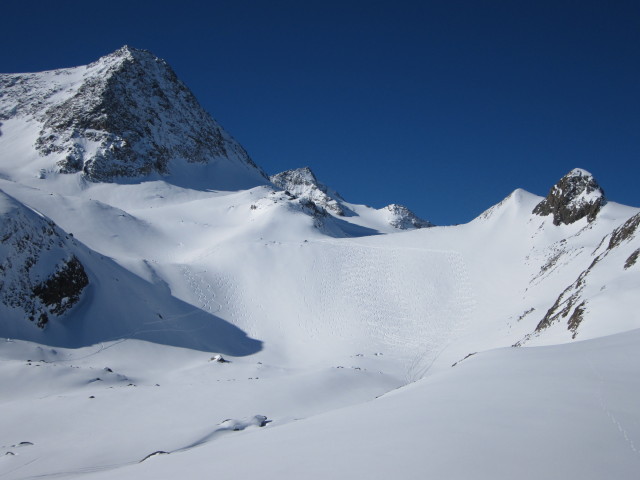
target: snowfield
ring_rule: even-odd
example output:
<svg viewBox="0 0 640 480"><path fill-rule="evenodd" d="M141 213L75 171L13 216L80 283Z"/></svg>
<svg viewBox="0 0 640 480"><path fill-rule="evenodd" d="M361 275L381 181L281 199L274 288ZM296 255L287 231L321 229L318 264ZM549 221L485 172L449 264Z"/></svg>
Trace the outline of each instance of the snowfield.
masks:
<svg viewBox="0 0 640 480"><path fill-rule="evenodd" d="M379 210L349 202L317 180L308 167L268 177L197 103L164 63L149 53L126 47L88 66L39 74L0 75L0 253L0 479L69 478L259 478L635 479L640 465L640 261L640 209L610 202L589 173L577 168L561 179L545 199L519 189L466 225L435 227L396 204ZM135 101L131 111L113 98L114 92ZM156 128L149 137L138 137L138 123ZM182 130L199 133L182 146ZM133 152L118 142L135 142Z"/></svg>

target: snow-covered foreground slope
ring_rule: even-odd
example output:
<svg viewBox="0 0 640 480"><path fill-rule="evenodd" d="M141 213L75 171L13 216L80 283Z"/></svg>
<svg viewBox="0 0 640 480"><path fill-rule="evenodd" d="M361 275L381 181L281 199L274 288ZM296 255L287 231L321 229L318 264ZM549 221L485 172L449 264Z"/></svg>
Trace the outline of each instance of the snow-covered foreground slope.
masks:
<svg viewBox="0 0 640 480"><path fill-rule="evenodd" d="M0 477L5 478L69 477L152 478L221 476L281 478L426 478L602 478L605 466L614 478L634 478L640 442L637 371L640 318L640 209L611 203L591 174L577 168L561 179L544 198L519 190L465 226L433 227L396 204L379 210L350 203L317 180L309 168L290 171L267 178L246 152L207 115L164 63L147 52L125 48L86 67L34 74L1 76L0 125L0 305L0 403ZM77 290L62 288L71 277L83 280ZM216 361L220 353L231 362Z"/></svg>
<svg viewBox="0 0 640 480"><path fill-rule="evenodd" d="M2 383L11 382L12 389L3 391L3 411L13 419L3 428L0 467L3 478L206 478L212 475L237 478L433 478L636 479L640 453L640 420L636 411L640 398L638 374L640 331L552 347L500 349L476 354L454 367L377 398L373 398L395 385L382 375L353 369L286 371L251 362L215 363L202 354L127 341L102 350L54 351L16 342L0 346ZM266 415L271 422L259 429L255 415Z"/></svg>

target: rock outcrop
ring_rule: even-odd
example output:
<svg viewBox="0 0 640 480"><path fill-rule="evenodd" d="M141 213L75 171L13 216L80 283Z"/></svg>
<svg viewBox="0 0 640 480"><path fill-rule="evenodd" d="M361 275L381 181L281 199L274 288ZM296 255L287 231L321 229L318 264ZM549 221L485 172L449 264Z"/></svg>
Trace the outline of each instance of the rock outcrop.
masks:
<svg viewBox="0 0 640 480"><path fill-rule="evenodd" d="M574 169L553 186L546 198L535 207L532 213L543 216L552 215L554 225L571 224L586 217L588 222L592 222L606 201L604 192L590 173L581 169Z"/></svg>
<svg viewBox="0 0 640 480"><path fill-rule="evenodd" d="M389 223L394 227L401 230L425 228L434 226L431 222L423 220L418 217L410 210L404 206L395 204L391 204L383 208L382 210L389 213Z"/></svg>
<svg viewBox="0 0 640 480"><path fill-rule="evenodd" d="M53 222L39 215L0 191L0 303L6 308L22 311L24 317L43 329L52 317L61 317L78 303L89 280L82 264L74 254L74 241L57 227Z"/></svg>
<svg viewBox="0 0 640 480"><path fill-rule="evenodd" d="M332 212L340 216L344 216L347 209L341 203L342 199L337 192L330 191L328 187L318 181L312 170L308 167L297 168L299 169L288 170L270 177L271 182L280 189L287 191L296 197L312 201L316 205Z"/></svg>

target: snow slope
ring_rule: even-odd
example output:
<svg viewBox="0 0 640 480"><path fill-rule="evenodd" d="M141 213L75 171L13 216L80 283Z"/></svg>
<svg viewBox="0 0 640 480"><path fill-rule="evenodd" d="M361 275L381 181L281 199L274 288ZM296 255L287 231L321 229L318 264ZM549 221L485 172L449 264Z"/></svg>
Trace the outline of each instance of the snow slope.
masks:
<svg viewBox="0 0 640 480"><path fill-rule="evenodd" d="M0 153L1 227L5 232L20 211L22 237L43 262L28 278L16 267L4 267L5 277L32 286L53 275L61 261L76 257L89 280L73 307L39 327L18 308L0 305L0 399L5 413L0 421L0 477L15 479L42 477L194 478L215 475L275 478L354 477L451 478L569 478L576 472L586 478L635 478L640 441L636 352L639 340L640 209L610 202L591 174L578 168L561 178L545 199L519 189L467 225L421 228L401 206L377 210L347 202L303 168L267 179L233 139L205 114L164 62L147 52L124 48L86 67L34 74L0 75ZM57 247L47 251L34 235L44 227L54 232ZM28 265L28 260L3 240L3 253Z"/></svg>
<svg viewBox="0 0 640 480"><path fill-rule="evenodd" d="M419 479L425 478L476 479L514 478L525 479L607 478L636 479L639 460L640 420L637 413L640 391L637 371L640 331L630 333L567 345L529 349L501 349L475 355L454 368L371 401L284 425L237 432L190 450L161 456L152 460L98 474L78 477L96 479L119 478L153 479L178 477L204 478L213 472L221 477L307 479L390 478Z"/></svg>

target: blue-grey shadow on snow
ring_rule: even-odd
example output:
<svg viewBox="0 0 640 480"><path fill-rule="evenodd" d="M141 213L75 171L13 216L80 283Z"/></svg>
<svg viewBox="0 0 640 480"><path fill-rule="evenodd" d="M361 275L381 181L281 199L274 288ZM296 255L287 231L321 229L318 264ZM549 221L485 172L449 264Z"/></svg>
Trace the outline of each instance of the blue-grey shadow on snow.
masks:
<svg viewBox="0 0 640 480"><path fill-rule="evenodd" d="M196 307L172 296L167 285L160 282L150 283L112 261L80 245L76 255L84 266L89 279L89 284L82 293L80 302L62 318L52 318L42 330L23 317L0 320L0 337L31 341L54 347L76 348L125 339L136 339L171 346L225 354L231 356L246 356L259 352L262 348L262 342L248 336L244 331L212 313Z"/></svg>
<svg viewBox="0 0 640 480"><path fill-rule="evenodd" d="M150 182L160 181L186 190L205 191L238 191L250 189L258 186L271 185L269 179L261 175L256 169L241 163L219 165L215 162L205 164L188 162L174 159L169 168L171 173L163 175L155 172L143 176L129 177L116 177L110 180L111 182L124 185L135 185Z"/></svg>
<svg viewBox="0 0 640 480"><path fill-rule="evenodd" d="M379 235L382 233L377 230L362 226L350 223L337 217L328 217L328 220L325 224L324 231L325 233L334 237L361 237L368 236Z"/></svg>

